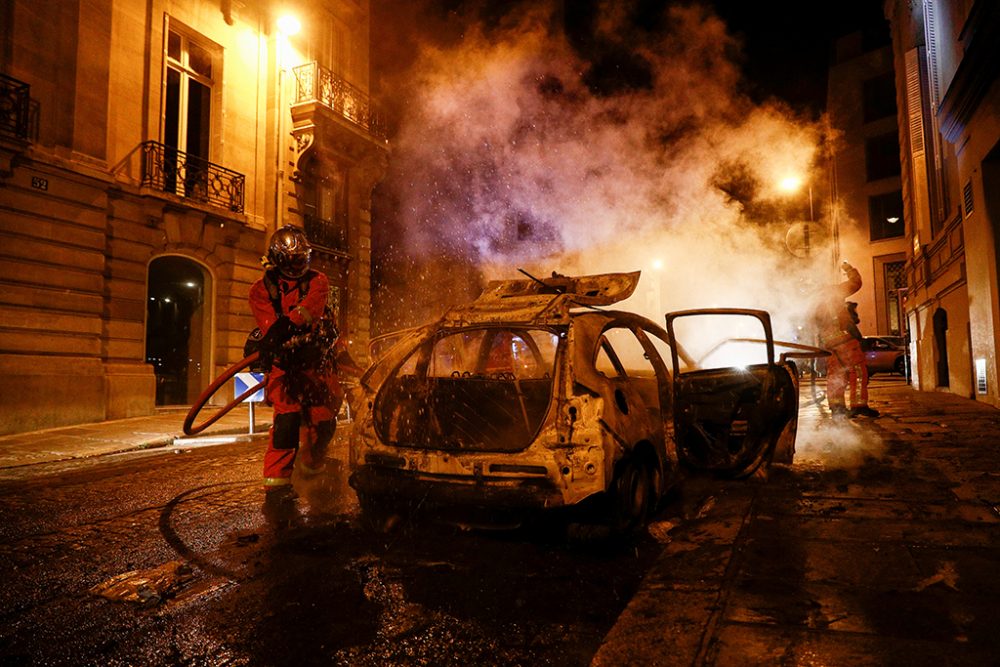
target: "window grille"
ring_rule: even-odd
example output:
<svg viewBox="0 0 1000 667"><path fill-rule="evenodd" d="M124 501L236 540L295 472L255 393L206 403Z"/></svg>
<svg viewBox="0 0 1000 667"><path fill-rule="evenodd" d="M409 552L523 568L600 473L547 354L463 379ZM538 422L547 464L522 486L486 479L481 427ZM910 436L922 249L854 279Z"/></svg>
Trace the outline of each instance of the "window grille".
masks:
<svg viewBox="0 0 1000 667"><path fill-rule="evenodd" d="M905 291L906 285L905 261L884 263L884 269L888 327L890 335L901 335L902 312L900 294L900 289Z"/></svg>
<svg viewBox="0 0 1000 667"><path fill-rule="evenodd" d="M26 83L0 73L0 135L5 135L24 140L29 137L30 86Z"/></svg>

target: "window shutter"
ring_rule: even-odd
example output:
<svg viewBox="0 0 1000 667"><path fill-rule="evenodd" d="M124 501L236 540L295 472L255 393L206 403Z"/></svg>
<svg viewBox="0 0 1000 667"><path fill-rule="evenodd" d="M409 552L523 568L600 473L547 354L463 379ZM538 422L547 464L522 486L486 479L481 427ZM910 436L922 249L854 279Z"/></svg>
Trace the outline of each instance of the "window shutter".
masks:
<svg viewBox="0 0 1000 667"><path fill-rule="evenodd" d="M931 109L932 114L936 113L940 100L940 90L937 57L937 25L935 7L935 0L923 0L926 50L926 63L928 75L928 90Z"/></svg>
<svg viewBox="0 0 1000 667"><path fill-rule="evenodd" d="M925 151L924 138L923 106L921 96L919 48L914 48L905 54L907 112L909 123L909 133L911 152L914 159L923 156Z"/></svg>

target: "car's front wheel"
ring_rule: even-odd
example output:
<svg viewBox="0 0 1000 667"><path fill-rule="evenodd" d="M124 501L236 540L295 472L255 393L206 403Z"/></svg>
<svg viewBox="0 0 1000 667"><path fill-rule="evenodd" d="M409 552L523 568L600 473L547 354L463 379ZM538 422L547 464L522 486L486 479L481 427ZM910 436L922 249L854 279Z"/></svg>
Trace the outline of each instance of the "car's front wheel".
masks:
<svg viewBox="0 0 1000 667"><path fill-rule="evenodd" d="M894 372L900 375L905 375L905 360L903 356L901 356L894 362Z"/></svg>
<svg viewBox="0 0 1000 667"><path fill-rule="evenodd" d="M384 499L378 498L362 493L357 493L360 509L360 519L363 527L376 532L386 533L392 531L401 521L404 517L403 511L399 506Z"/></svg>

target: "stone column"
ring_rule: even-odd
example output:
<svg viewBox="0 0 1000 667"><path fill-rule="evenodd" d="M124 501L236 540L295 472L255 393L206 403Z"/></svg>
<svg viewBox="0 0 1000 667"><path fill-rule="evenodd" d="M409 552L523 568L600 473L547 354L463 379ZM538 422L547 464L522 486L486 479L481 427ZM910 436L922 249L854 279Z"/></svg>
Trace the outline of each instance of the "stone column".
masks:
<svg viewBox="0 0 1000 667"><path fill-rule="evenodd" d="M347 320L350 339L350 354L359 363L366 363L368 359L368 345L371 335L371 268L372 254L371 241L372 237L371 198L373 188L385 175L387 168L387 157L382 151L363 158L350 172L349 208L350 214L348 234L350 241L350 252L353 258L348 275L348 290L349 298Z"/></svg>

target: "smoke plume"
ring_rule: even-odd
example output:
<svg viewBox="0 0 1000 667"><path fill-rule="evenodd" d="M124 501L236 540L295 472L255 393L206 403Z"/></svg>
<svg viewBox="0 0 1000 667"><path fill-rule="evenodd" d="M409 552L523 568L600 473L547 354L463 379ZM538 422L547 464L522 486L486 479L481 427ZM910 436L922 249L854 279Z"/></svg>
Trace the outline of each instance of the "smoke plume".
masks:
<svg viewBox="0 0 1000 667"><path fill-rule="evenodd" d="M380 58L402 65L380 83L382 99L397 98L390 173L379 189L382 230L376 230L376 276L383 289L376 296L376 327L385 330L427 321L452 303L476 296L485 279L515 277L519 266L539 275L643 270L637 294L623 306L661 321L664 311L695 307L755 307L771 311L779 337L794 339L812 288L827 278L828 254L815 237L808 258L797 258L788 250L789 212L776 183L787 174L808 175L816 165L820 126L776 103L755 106L741 91L738 43L710 10L698 5L669 5L652 12L647 3L609 2L585 3L586 12L535 2L503 3L504 9L455 3L463 11L439 12L395 2L381 19L408 28L373 40L373 49L388 49ZM416 41L426 29L439 36L433 43Z"/></svg>

